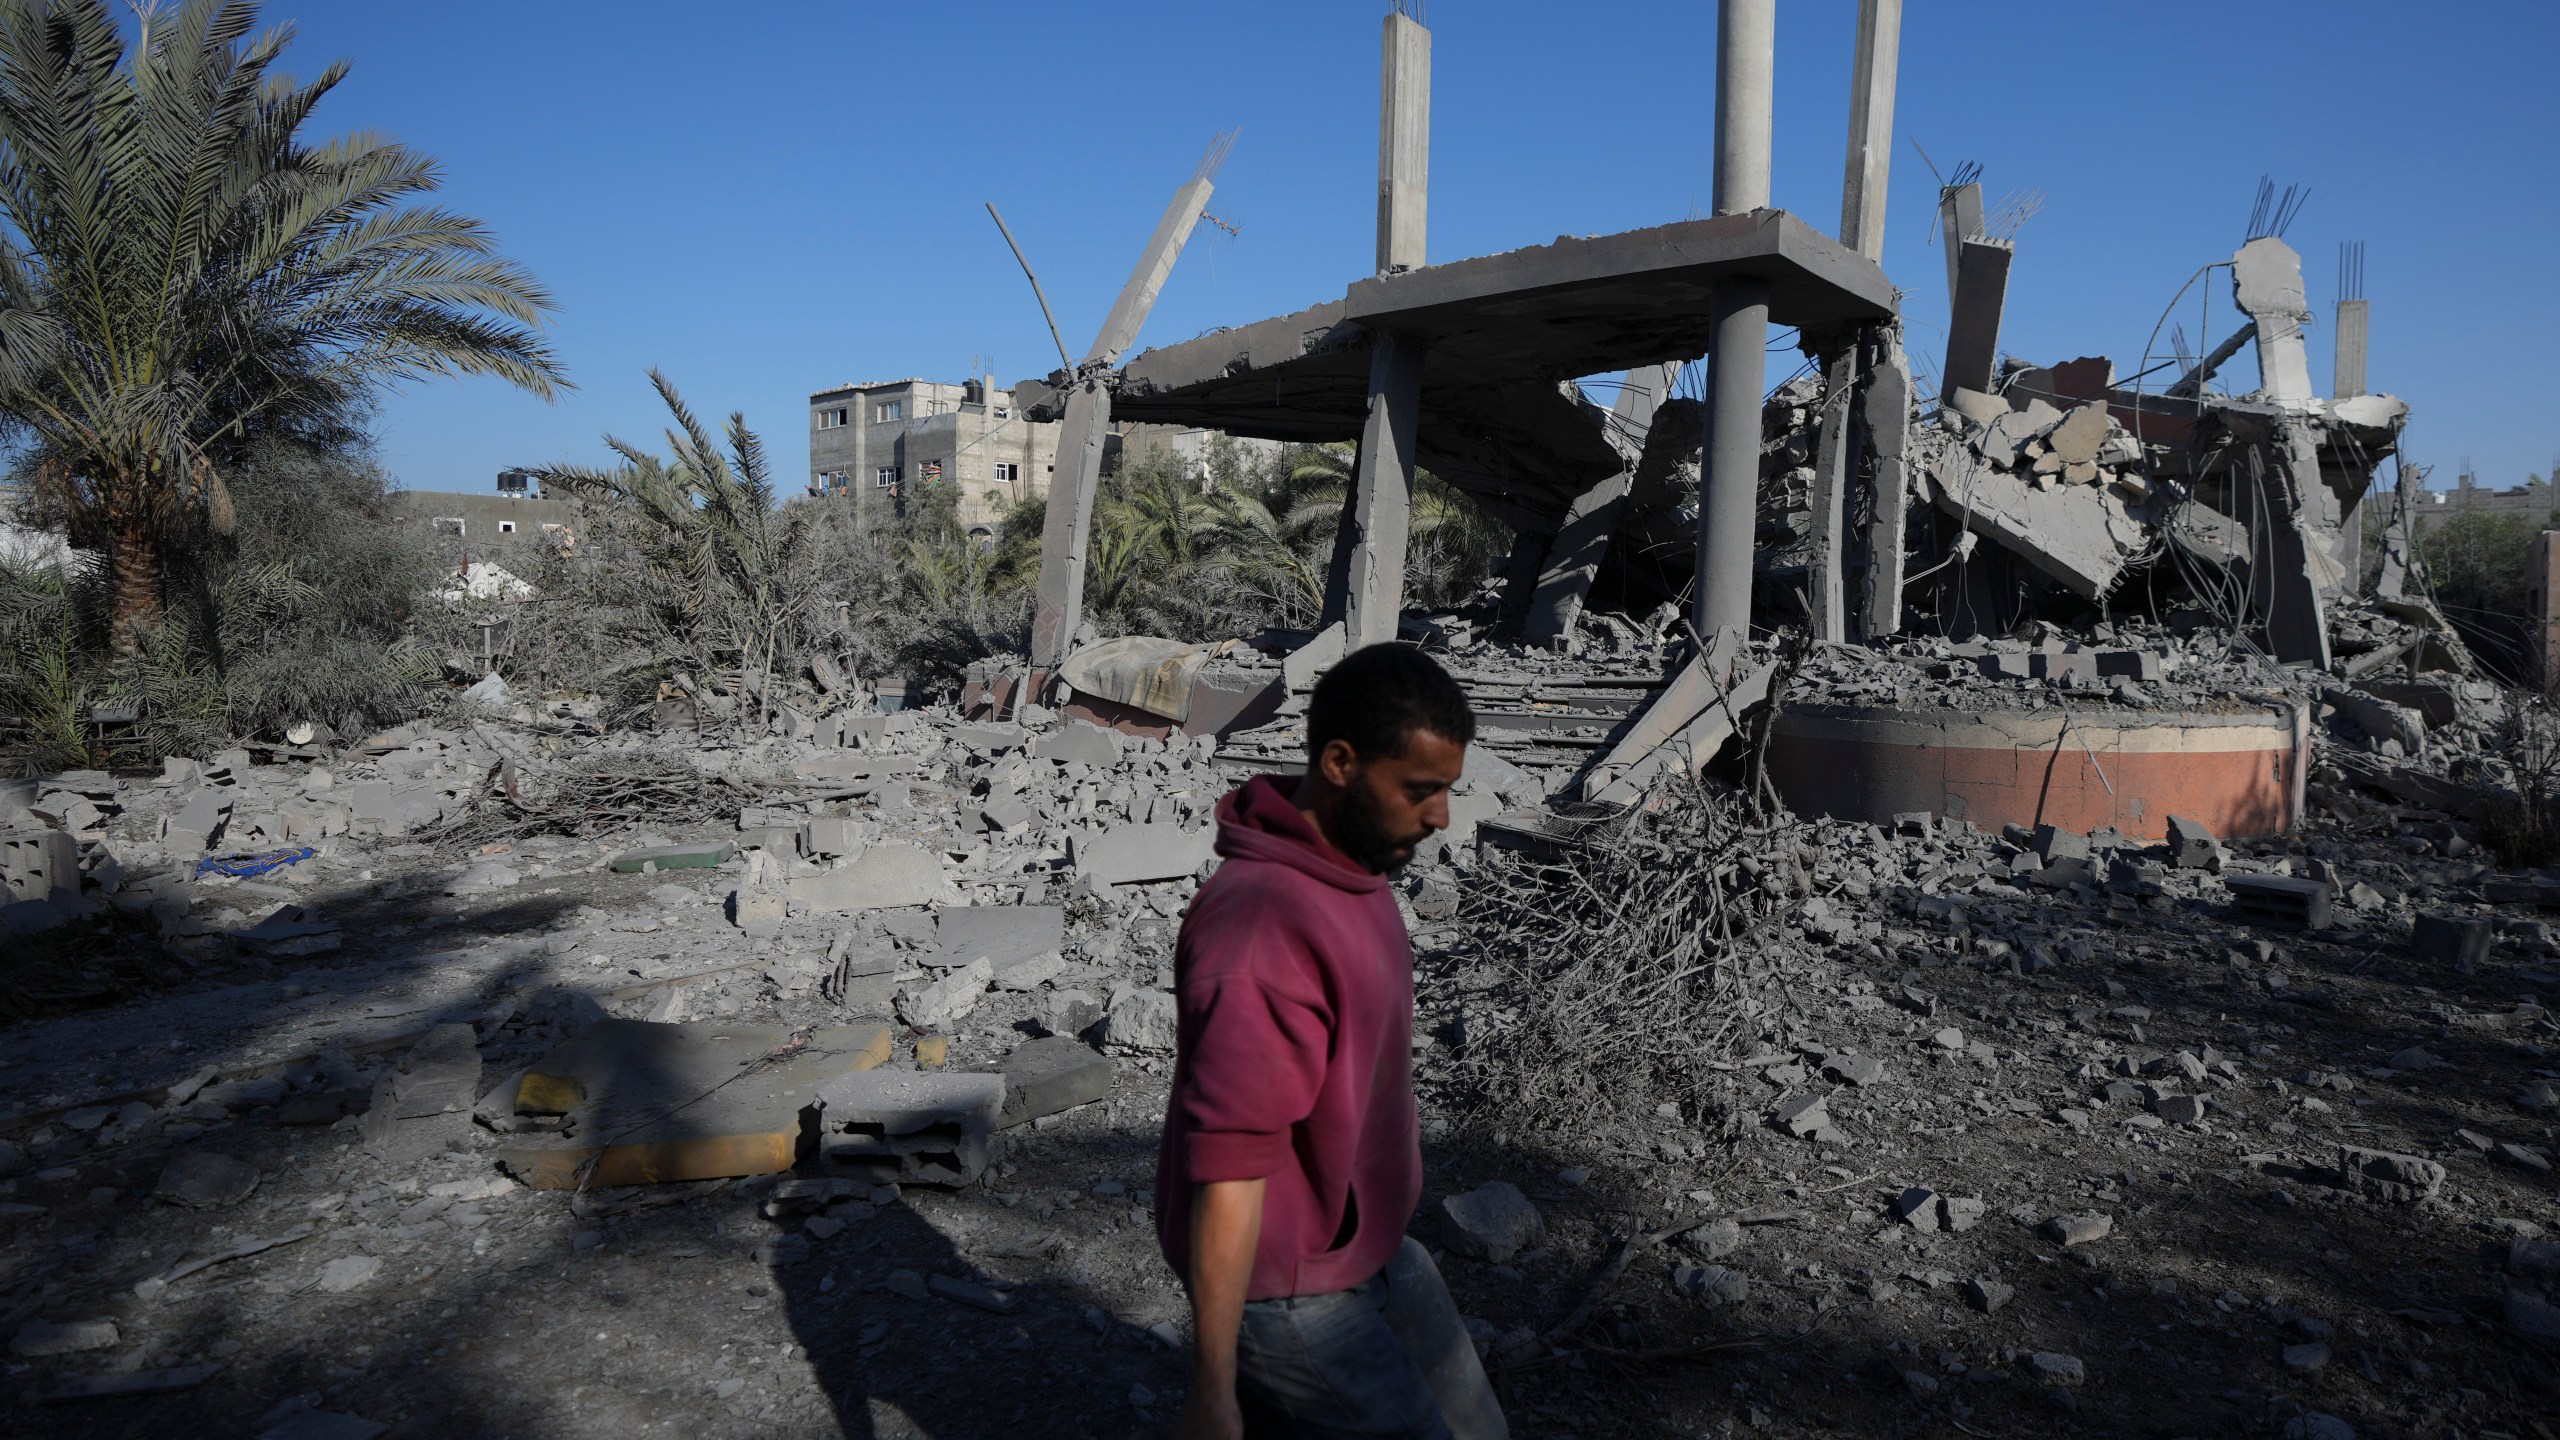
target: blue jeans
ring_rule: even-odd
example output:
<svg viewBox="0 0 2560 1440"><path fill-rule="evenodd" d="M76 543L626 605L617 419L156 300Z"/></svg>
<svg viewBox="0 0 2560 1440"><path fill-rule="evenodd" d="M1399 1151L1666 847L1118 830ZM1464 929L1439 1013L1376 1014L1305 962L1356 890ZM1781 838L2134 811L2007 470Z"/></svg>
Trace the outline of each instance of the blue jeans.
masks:
<svg viewBox="0 0 2560 1440"><path fill-rule="evenodd" d="M1238 1339L1238 1397L1247 1435L1255 1440L1453 1440L1452 1423L1463 1424L1468 1440L1508 1435L1499 1408L1428 1252L1410 1238L1382 1273L1347 1291L1247 1303Z"/></svg>

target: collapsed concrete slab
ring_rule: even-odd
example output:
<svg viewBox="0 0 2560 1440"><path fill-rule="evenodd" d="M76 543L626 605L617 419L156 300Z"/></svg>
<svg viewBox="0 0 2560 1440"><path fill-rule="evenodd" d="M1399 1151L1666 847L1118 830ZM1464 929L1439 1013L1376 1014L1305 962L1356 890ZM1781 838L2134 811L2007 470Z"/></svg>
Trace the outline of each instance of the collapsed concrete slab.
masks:
<svg viewBox="0 0 2560 1440"><path fill-rule="evenodd" d="M516 1139L499 1151L499 1164L533 1188L589 1188L767 1174L788 1170L815 1143L817 1094L826 1081L884 1064L891 1054L889 1030L877 1024L822 1028L801 1037L788 1027L710 1022L671 1024L606 1019L545 1054L520 1080L515 1112L539 1115L558 1106L559 1132Z"/></svg>
<svg viewBox="0 0 2560 1440"><path fill-rule="evenodd" d="M1193 875L1213 857L1216 834L1211 828L1188 829L1173 821L1116 825L1091 835L1078 834L1070 840L1070 863L1079 875L1097 885L1145 883L1181 879Z"/></svg>
<svg viewBox="0 0 2560 1440"><path fill-rule="evenodd" d="M2148 528L2112 490L2092 487L2042 489L1959 451L1950 451L1929 468L1932 497L1939 509L2085 598L2096 598L2112 589L2130 562L2147 548Z"/></svg>
<svg viewBox="0 0 2560 1440"><path fill-rule="evenodd" d="M842 868L792 878L788 885L788 900L814 911L837 913L864 909L895 908L934 903L951 895L940 856L904 842L886 842L866 847Z"/></svg>
<svg viewBox="0 0 2560 1440"><path fill-rule="evenodd" d="M458 1023L437 1025L415 1043L390 1072L377 1082L362 1125L366 1149L377 1158L396 1165L409 1164L459 1146L468 1139L482 1066L472 1026Z"/></svg>

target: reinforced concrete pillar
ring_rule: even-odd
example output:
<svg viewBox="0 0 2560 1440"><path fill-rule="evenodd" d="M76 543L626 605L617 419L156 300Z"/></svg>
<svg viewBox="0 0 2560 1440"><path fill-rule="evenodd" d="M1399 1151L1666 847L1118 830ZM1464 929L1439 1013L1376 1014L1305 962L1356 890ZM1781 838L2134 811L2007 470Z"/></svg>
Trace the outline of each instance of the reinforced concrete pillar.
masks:
<svg viewBox="0 0 2560 1440"><path fill-rule="evenodd" d="M1837 644L1846 640L1849 631L1846 579L1849 545L1849 495L1852 468L1857 449L1852 432L1855 412L1852 399L1861 382L1860 344L1847 343L1825 367L1825 384L1817 421L1817 441L1812 492L1812 534L1807 578L1810 619L1814 639Z"/></svg>
<svg viewBox="0 0 2560 1440"><path fill-rule="evenodd" d="M1088 373L1069 395L1047 501L1030 657L1032 668L1053 672L1065 659L1081 616L1081 600L1092 513L1098 488L1105 439L1110 427L1110 393L1098 375Z"/></svg>
<svg viewBox="0 0 2560 1440"><path fill-rule="evenodd" d="M1867 538L1867 561L1862 579L1863 638L1878 639L1898 633L1901 627L1908 483L1905 456L1909 421L1910 383L1908 363L1897 332L1887 332L1880 342L1878 357L1861 400L1865 430L1873 456L1873 507Z"/></svg>
<svg viewBox="0 0 2560 1440"><path fill-rule="evenodd" d="M1749 636L1768 321L1766 282L1736 279L1719 284L1710 303L1713 333L1708 360L1708 410L1693 584L1693 618L1698 635L1706 640L1727 629Z"/></svg>
<svg viewBox="0 0 2560 1440"><path fill-rule="evenodd" d="M1767 284L1758 278L1737 278L1719 284L1711 303L1706 462L1702 475L1693 588L1693 619L1699 635L1708 641L1726 629L1748 638L1768 319ZM1717 215L1743 214L1769 205L1770 196L1776 0L1722 0L1719 15L1714 206Z"/></svg>
<svg viewBox="0 0 2560 1440"><path fill-rule="evenodd" d="M1390 332L1379 332L1373 341L1367 412L1347 527L1351 540L1342 593L1341 613L1350 649L1397 639L1407 553L1425 350L1419 341Z"/></svg>
<svg viewBox="0 0 2560 1440"><path fill-rule="evenodd" d="M2006 284L2014 251L2007 243L1984 239L1969 239L1961 242L1941 384L1950 396L1956 387L1989 394L1993 387Z"/></svg>
<svg viewBox="0 0 2560 1440"><path fill-rule="evenodd" d="M1425 263L1429 143L1431 33L1399 7L1385 16L1383 33L1376 268L1379 273L1418 268Z"/></svg>
<svg viewBox="0 0 2560 1440"><path fill-rule="evenodd" d="M2335 398L2349 398L2366 394L2369 322L2369 302L2363 299L2348 299L2337 303L2334 374Z"/></svg>
<svg viewBox="0 0 2560 1440"><path fill-rule="evenodd" d="M1939 216L1948 290L1951 301L1958 288L1958 274L1963 241L1981 236L1984 219L1981 187L1978 182L1941 189Z"/></svg>
<svg viewBox="0 0 2560 1440"><path fill-rule="evenodd" d="M1717 215L1742 214L1770 204L1774 89L1774 34L1777 0L1721 0L1718 37L1714 185L1714 205Z"/></svg>
<svg viewBox="0 0 2560 1440"><path fill-rule="evenodd" d="M1860 0L1840 235L1841 244L1881 263L1898 68L1898 46L1903 0Z"/></svg>
<svg viewBox="0 0 2560 1440"><path fill-rule="evenodd" d="M2261 395L2271 403L2299 406L2314 398L2309 376L2304 328L2313 316L2304 291L2299 254L2280 239L2270 236L2248 241L2233 258L2235 302L2255 323Z"/></svg>

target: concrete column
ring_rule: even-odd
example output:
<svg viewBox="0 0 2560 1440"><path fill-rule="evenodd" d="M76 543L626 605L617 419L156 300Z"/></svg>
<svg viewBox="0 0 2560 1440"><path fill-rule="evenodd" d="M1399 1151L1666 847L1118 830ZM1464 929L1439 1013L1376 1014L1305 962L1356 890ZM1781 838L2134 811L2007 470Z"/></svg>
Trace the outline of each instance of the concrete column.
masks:
<svg viewBox="0 0 2560 1440"><path fill-rule="evenodd" d="M2236 304L2255 321L2261 396L2272 403L2299 406L2315 398L2310 383L2304 329L2312 317L2302 281L2300 256L2279 238L2262 237L2246 243L2234 257L2233 268Z"/></svg>
<svg viewBox="0 0 2560 1440"><path fill-rule="evenodd" d="M2367 393L2369 302L2362 299L2341 300L2337 304L2333 390L2336 398L2350 398Z"/></svg>
<svg viewBox="0 0 2560 1440"><path fill-rule="evenodd" d="M1708 410L1693 589L1693 618L1699 636L1709 640L1726 629L1749 636L1768 321L1767 286L1760 280L1735 279L1718 285L1711 304L1713 335L1708 360Z"/></svg>
<svg viewBox="0 0 2560 1440"><path fill-rule="evenodd" d="M1869 524L1861 600L1864 639L1881 639L1901 629L1905 539L1908 505L1905 453L1909 416L1910 382L1908 364L1897 333L1888 332L1879 344L1879 354L1861 401L1866 434L1873 454L1873 511Z"/></svg>
<svg viewBox="0 0 2560 1440"><path fill-rule="evenodd" d="M1826 367L1823 400L1817 420L1817 445L1811 501L1811 550L1807 577L1810 620L1815 640L1833 643L1845 642L1849 630L1846 576L1849 545L1848 497L1854 460L1859 450L1854 437L1854 397L1863 377L1858 343L1846 343Z"/></svg>
<svg viewBox="0 0 2560 1440"><path fill-rule="evenodd" d="M1611 410L1609 441L1622 457L1622 469L1575 498L1535 574L1534 591L1527 600L1521 632L1527 643L1545 645L1570 631L1609 550L1647 444L1655 414L1678 372L1678 365L1664 363L1629 370Z"/></svg>
<svg viewBox="0 0 2560 1440"><path fill-rule="evenodd" d="M1693 618L1700 637L1710 640L1726 628L1748 638L1768 320L1767 283L1755 278L1739 278L1719 284L1711 304L1706 461L1702 475L1693 590ZM1719 15L1714 209L1719 216L1746 213L1769 205L1773 124L1775 0L1721 0Z"/></svg>
<svg viewBox="0 0 2560 1440"><path fill-rule="evenodd" d="M1382 331L1373 342L1367 419L1364 426L1350 522L1355 531L1345 579L1343 617L1351 650L1397 638L1403 590L1425 351L1420 341Z"/></svg>
<svg viewBox="0 0 2560 1440"><path fill-rule="evenodd" d="M1898 44L1903 0L1861 0L1858 26L1840 234L1841 244L1881 263L1898 66Z"/></svg>
<svg viewBox="0 0 2560 1440"><path fill-rule="evenodd" d="M1539 586L1542 567L1557 537L1523 530L1515 532L1514 547L1503 567L1504 583L1495 631L1503 635L1521 635Z"/></svg>
<svg viewBox="0 0 2560 1440"><path fill-rule="evenodd" d="M1984 222L1981 188L1978 182L1942 189L1939 209L1942 244L1947 275L1947 287L1951 302L1958 288L1958 273L1963 241L1980 236Z"/></svg>
<svg viewBox="0 0 2560 1440"><path fill-rule="evenodd" d="M1993 389L2007 278L2014 252L2006 242L1971 238L1960 243L1959 265L1952 300L1947 348L1942 370L1942 386L1948 394L1960 387L1986 393Z"/></svg>
<svg viewBox="0 0 2560 1440"><path fill-rule="evenodd" d="M1721 0L1719 19L1713 206L1717 215L1741 214L1770 204L1774 82L1774 39L1776 0Z"/></svg>
<svg viewBox="0 0 2560 1440"><path fill-rule="evenodd" d="M2560 689L2560 531L2539 531L2529 543L2527 578L2527 609L2534 626L2536 679L2546 699Z"/></svg>
<svg viewBox="0 0 2560 1440"><path fill-rule="evenodd" d="M1376 267L1379 274L1424 266L1428 180L1431 35L1425 27L1399 9L1385 16L1383 30Z"/></svg>
<svg viewBox="0 0 2560 1440"><path fill-rule="evenodd" d="M1097 375L1089 375L1069 394L1055 469L1048 494L1030 659L1033 668L1052 672L1064 661L1081 616L1081 598L1092 515L1101 470L1104 441L1110 426L1110 392Z"/></svg>
<svg viewBox="0 0 2560 1440"><path fill-rule="evenodd" d="M1355 443L1350 474L1344 495L1331 558L1327 570L1325 600L1318 622L1319 628L1343 621L1346 614L1351 557L1359 532L1355 521L1359 492L1359 477L1364 469L1361 448Z"/></svg>
<svg viewBox="0 0 2560 1440"><path fill-rule="evenodd" d="M2254 474L2238 476L2238 495L2251 543L2249 586L2252 612L2264 621L2269 653L2279 662L2308 664L2325 671L2331 662L2324 598L2339 577L2319 517L2317 490L2325 489L2319 475L2317 453L2305 425L2292 424L2271 448L2273 461Z"/></svg>
<svg viewBox="0 0 2560 1440"><path fill-rule="evenodd" d="M1130 277L1117 299L1084 362L1088 365L1115 363L1119 355L1132 344L1215 187L1206 177L1193 180L1180 189L1166 209Z"/></svg>

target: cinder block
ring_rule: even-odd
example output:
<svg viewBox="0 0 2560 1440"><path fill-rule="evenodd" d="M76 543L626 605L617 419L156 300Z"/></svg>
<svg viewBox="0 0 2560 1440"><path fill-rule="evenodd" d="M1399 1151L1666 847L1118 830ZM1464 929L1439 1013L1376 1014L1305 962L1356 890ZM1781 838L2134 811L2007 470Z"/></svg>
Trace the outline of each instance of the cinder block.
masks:
<svg viewBox="0 0 2560 1440"><path fill-rule="evenodd" d="M985 1168L1006 1095L1003 1075L874 1070L834 1078L821 1087L821 1153L830 1165L866 1167L895 1182L956 1186L972 1182Z"/></svg>
<svg viewBox="0 0 2560 1440"><path fill-rule="evenodd" d="M1111 1060L1070 1035L1056 1035L1027 1042L1006 1056L999 1067L1006 1086L999 1126L1007 1128L1105 1098L1114 1072Z"/></svg>
<svg viewBox="0 0 2560 1440"><path fill-rule="evenodd" d="M2495 936L2495 922L2490 919L2441 914L2422 914L2415 919L2411 948L2419 958L2468 968L2476 966L2486 959Z"/></svg>

